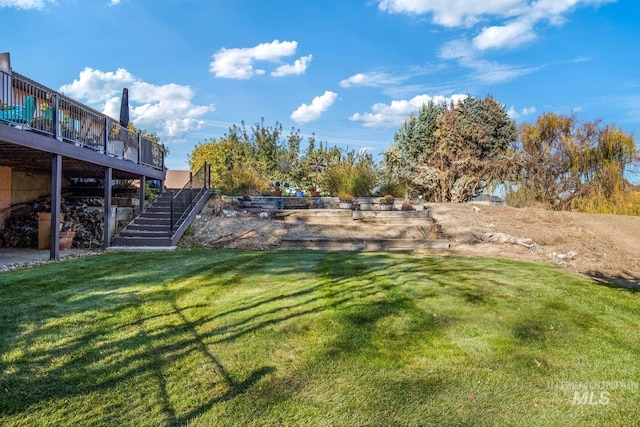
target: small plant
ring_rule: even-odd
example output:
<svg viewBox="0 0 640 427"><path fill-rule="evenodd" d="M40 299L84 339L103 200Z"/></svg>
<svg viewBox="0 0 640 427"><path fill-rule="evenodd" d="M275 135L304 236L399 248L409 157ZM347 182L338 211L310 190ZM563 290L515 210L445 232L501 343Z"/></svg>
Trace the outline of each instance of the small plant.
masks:
<svg viewBox="0 0 640 427"><path fill-rule="evenodd" d="M387 194L382 198L380 199L380 203L383 204L390 204L394 203L395 199L393 195Z"/></svg>
<svg viewBox="0 0 640 427"><path fill-rule="evenodd" d="M61 231L66 232L75 232L76 230L76 224L72 221L65 221L67 222L63 222L61 226Z"/></svg>
<svg viewBox="0 0 640 427"><path fill-rule="evenodd" d="M149 181L145 182L145 196L144 196L147 201L151 203L153 202L159 197L160 193L160 189L151 187L151 183L152 182Z"/></svg>
<svg viewBox="0 0 640 427"><path fill-rule="evenodd" d="M354 198L351 194L346 193L342 193L338 195L338 199L342 202L353 202Z"/></svg>
<svg viewBox="0 0 640 427"><path fill-rule="evenodd" d="M315 185L311 184L313 185L308 186L307 190L312 197L317 197L321 194L320 193L318 189Z"/></svg>
<svg viewBox="0 0 640 427"><path fill-rule="evenodd" d="M219 197L225 195L229 195L230 191L229 190L226 186L222 185L218 185L220 186L216 187L216 196Z"/></svg>

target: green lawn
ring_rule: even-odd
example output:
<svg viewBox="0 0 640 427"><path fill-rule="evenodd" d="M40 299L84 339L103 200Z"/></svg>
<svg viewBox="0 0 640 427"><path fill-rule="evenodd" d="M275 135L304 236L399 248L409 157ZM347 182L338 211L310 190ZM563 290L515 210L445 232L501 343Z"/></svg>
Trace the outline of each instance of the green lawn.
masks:
<svg viewBox="0 0 640 427"><path fill-rule="evenodd" d="M565 273L550 265L491 259L475 259L424 255L327 252L254 252L196 250L167 253L108 254L0 273L0 426L32 426L315 425L565 426L635 425L640 419L640 293L612 287Z"/></svg>

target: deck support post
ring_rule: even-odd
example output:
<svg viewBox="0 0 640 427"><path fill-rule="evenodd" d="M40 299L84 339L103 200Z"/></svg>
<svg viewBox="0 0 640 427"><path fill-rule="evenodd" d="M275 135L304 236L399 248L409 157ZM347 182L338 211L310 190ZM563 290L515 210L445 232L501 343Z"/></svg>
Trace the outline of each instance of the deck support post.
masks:
<svg viewBox="0 0 640 427"><path fill-rule="evenodd" d="M139 195L140 203L139 201L140 211L141 214L144 210L145 206L145 200L146 190L145 192L146 186L146 178L143 174L140 177L140 184Z"/></svg>
<svg viewBox="0 0 640 427"><path fill-rule="evenodd" d="M104 185L104 249L107 249L110 245L111 233L110 233L112 217L111 216L112 190L112 168L105 168Z"/></svg>
<svg viewBox="0 0 640 427"><path fill-rule="evenodd" d="M52 167L51 178L52 182L51 191L51 199L50 250L50 260L59 260L60 247L60 228L61 216L60 212L61 208L62 178L62 156L58 154L54 154L52 160Z"/></svg>

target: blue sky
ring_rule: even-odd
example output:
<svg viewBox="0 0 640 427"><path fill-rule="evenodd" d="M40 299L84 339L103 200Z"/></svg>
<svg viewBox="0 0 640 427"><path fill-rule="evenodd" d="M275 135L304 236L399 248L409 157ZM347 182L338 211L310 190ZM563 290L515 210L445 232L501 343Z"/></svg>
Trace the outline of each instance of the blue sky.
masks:
<svg viewBox="0 0 640 427"><path fill-rule="evenodd" d="M222 136L230 125L244 121L250 126L263 118L268 126L280 122L287 131L293 127L328 143L357 150L365 148L377 156L393 142L393 135L410 112L429 99L450 100L467 94L480 97L490 94L503 104L517 122L534 121L544 112L573 113L586 120L599 118L636 134L640 126L640 57L637 46L640 35L640 2L606 0L111 0L0 0L0 51L11 52L12 69L117 118L122 87L129 87L132 120L137 127L156 132L171 149L167 164L171 169L188 169L187 157L196 143Z"/></svg>

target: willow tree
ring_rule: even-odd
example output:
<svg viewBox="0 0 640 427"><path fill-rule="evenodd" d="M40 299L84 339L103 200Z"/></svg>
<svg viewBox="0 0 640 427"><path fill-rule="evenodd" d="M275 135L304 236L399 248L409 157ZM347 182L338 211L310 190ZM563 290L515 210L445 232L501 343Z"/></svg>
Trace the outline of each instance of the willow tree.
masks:
<svg viewBox="0 0 640 427"><path fill-rule="evenodd" d="M386 174L404 182L409 193L422 195L434 201L444 201L463 202L486 187L492 186L504 181L512 174L514 165L512 148L519 132L513 120L508 117L504 107L490 95L483 99L470 97L449 106L439 105L432 102L423 106L417 116L411 115L394 136L394 142L385 153L384 162Z"/></svg>
<svg viewBox="0 0 640 427"><path fill-rule="evenodd" d="M517 159L518 163L518 172L514 177L513 182L515 189L510 191L507 196L509 203L516 206L531 204L540 204L551 207L557 204L561 194L571 191L573 179L571 175L570 145L576 146L571 142L572 136L575 132L576 122L575 117L552 114L542 114L535 124L524 123L521 127L521 140L518 147Z"/></svg>
<svg viewBox="0 0 640 427"><path fill-rule="evenodd" d="M628 166L636 161L638 156L633 136L614 125L603 125L599 120L579 122L576 117L548 113L540 116L534 124L524 123L521 127L521 143L518 152L519 171L515 179L516 188L509 196L510 201L515 205L532 204L541 204L558 209L577 208L581 210L614 212L613 208L604 206L611 203L614 199L624 199L629 197L623 196L628 186L625 181L624 174Z"/></svg>

